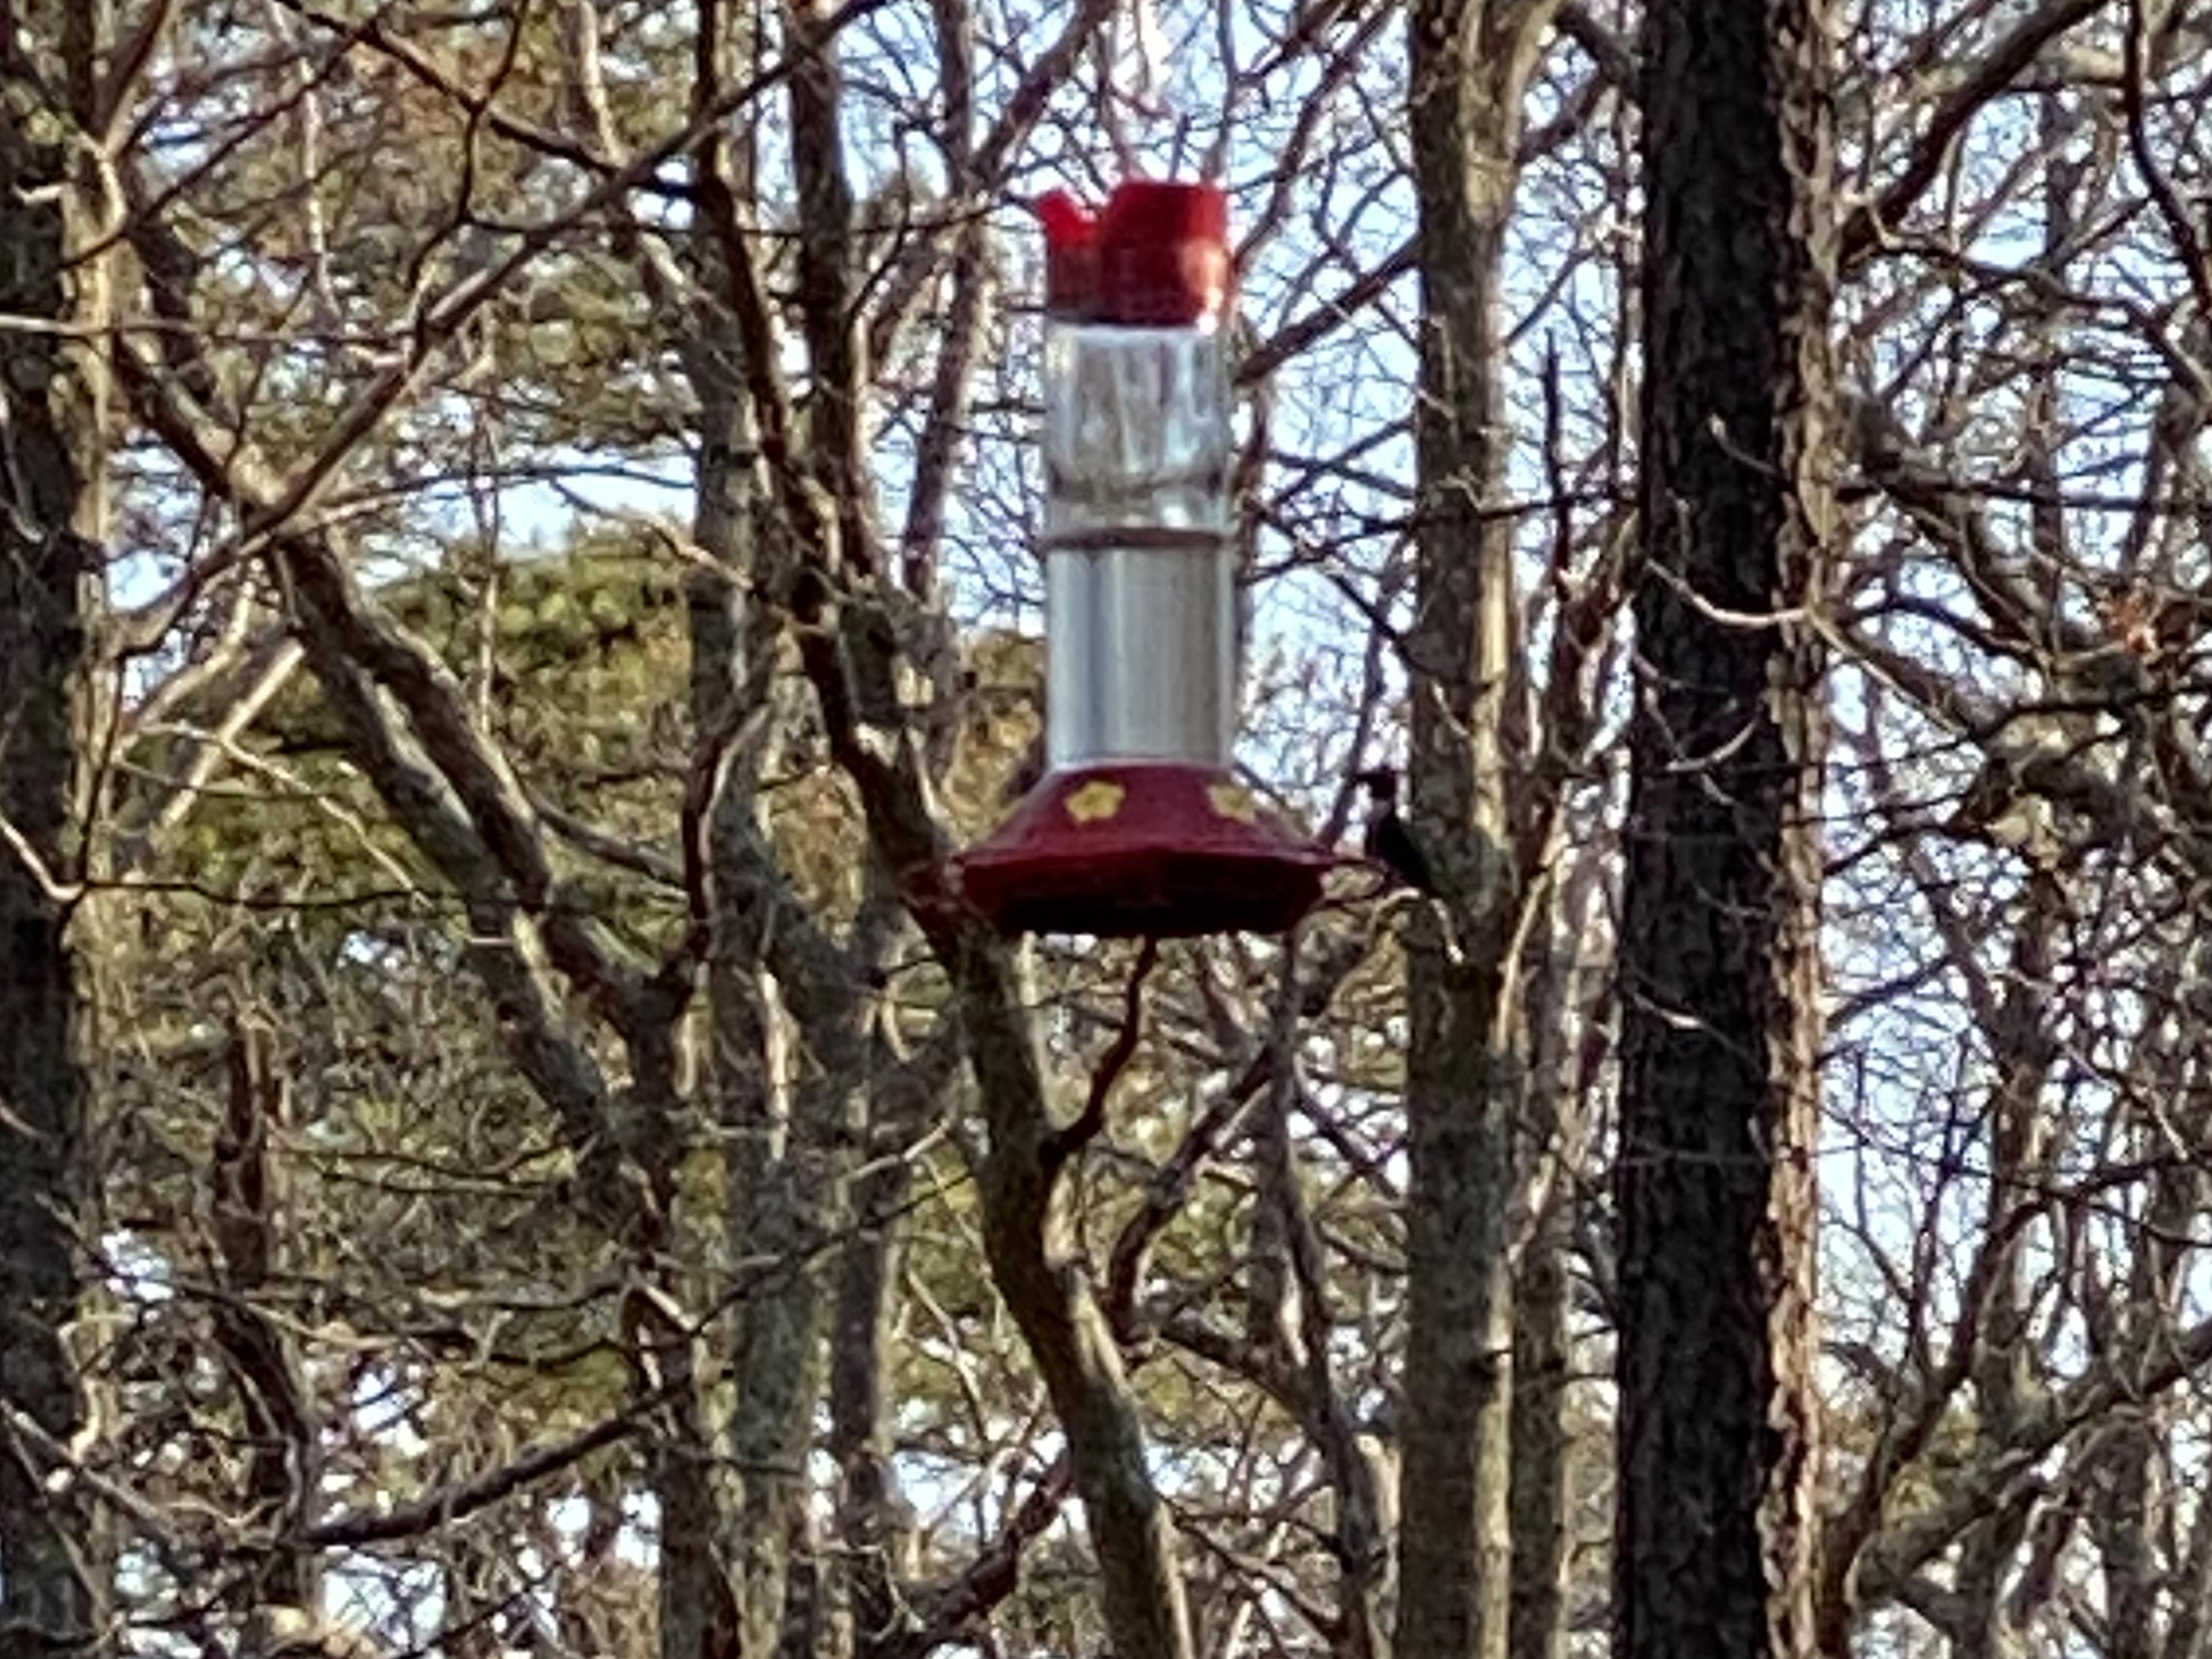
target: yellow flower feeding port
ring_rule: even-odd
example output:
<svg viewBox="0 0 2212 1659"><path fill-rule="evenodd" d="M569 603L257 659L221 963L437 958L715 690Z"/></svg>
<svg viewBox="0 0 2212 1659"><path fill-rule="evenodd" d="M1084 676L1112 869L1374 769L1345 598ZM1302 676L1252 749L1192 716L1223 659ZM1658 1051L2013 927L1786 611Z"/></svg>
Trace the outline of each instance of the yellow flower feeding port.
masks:
<svg viewBox="0 0 2212 1659"><path fill-rule="evenodd" d="M1227 326L1235 295L1225 195L1212 185L1135 180L1121 185L1097 216L1057 191L1038 204L1047 238L1042 552L1047 597L1048 772L999 830L960 860L966 896L1004 931L1148 938L1286 930L1316 902L1334 857L1272 813L1232 773L1239 678Z"/></svg>

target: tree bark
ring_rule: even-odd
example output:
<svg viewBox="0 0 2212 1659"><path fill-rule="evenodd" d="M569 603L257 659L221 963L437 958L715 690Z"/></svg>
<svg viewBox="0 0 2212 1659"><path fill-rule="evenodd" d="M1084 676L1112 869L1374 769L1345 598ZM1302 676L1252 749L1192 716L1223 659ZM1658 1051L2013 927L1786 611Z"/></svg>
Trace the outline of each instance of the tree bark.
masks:
<svg viewBox="0 0 2212 1659"><path fill-rule="evenodd" d="M1419 207L1423 324L1416 434L1419 511L1415 622L1408 637L1413 673L1412 802L1415 823L1443 884L1444 904L1418 915L1407 937L1411 1032L1407 1100L1412 1136L1407 1249L1410 1296L1397 1650L1401 1659L1504 1659L1507 1633L1510 1546L1508 1502L1512 1329L1508 1216L1514 1184L1513 1117L1525 1067L1512 957L1523 884L1512 856L1506 785L1522 678L1513 587L1511 521L1481 511L1501 496L1508 443L1499 351L1503 256L1515 185L1522 95L1552 6L1547 1L1416 0L1409 17L1409 110Z"/></svg>
<svg viewBox="0 0 2212 1659"><path fill-rule="evenodd" d="M1608 1050L1603 995L1591 988L1605 955L1596 915L1602 854L1591 848L1578 854L1546 920L1551 937L1528 951L1531 1084L1522 1117L1528 1145L1522 1165L1529 1207L1526 1243L1519 1245L1514 1278L1514 1388L1510 1419L1511 1567L1509 1644L1510 1659L1560 1659L1566 1639L1571 1435L1568 1413L1573 1361L1570 1264L1581 1196L1575 1176L1583 1167L1590 1107Z"/></svg>
<svg viewBox="0 0 2212 1659"><path fill-rule="evenodd" d="M910 1136L881 1133L907 1127L893 1115L873 1142L878 1162L854 1192L854 1235L842 1252L831 1340L830 1449L840 1469L839 1537L849 1560L844 1564L854 1653L864 1659L878 1659L892 1650L902 1621L900 1571L905 1538L886 1390L901 1252L897 1217L913 1185L913 1167L901 1154Z"/></svg>
<svg viewBox="0 0 2212 1659"><path fill-rule="evenodd" d="M1812 1652L1814 1279L1817 1112L1821 650L1796 608L1818 606L1821 550L1829 534L1826 317L1835 250L1826 199L1832 148L1825 82L1829 32L1820 0L1661 0L1649 11L1642 86L1646 201L1640 579L1635 605L1641 656L1625 883L1623 1090L1617 1189L1620 1224L1616 1645L1620 1659L1765 1659Z"/></svg>
<svg viewBox="0 0 2212 1659"><path fill-rule="evenodd" d="M60 1649L94 1639L107 1595L91 1510L73 1481L47 1482L52 1443L69 1443L84 1426L84 1405L64 1337L85 1288L81 1247L92 1223L92 1183L86 1165L87 1085L81 1051L81 996L64 890L77 860L80 749L90 664L88 592L99 555L103 378L96 362L56 331L13 331L0 353L0 782L6 841L0 843L0 1650ZM69 113L44 104L15 36L71 39L83 25L57 7L32 7L30 16L0 30L0 313L68 325L94 304L92 273L71 264L73 192L65 137ZM18 1413L35 1434L16 1432Z"/></svg>
<svg viewBox="0 0 2212 1659"><path fill-rule="evenodd" d="M1568 1534L1567 1478L1571 1441L1565 1415L1570 1363L1567 1261L1572 1212L1565 1188L1556 1184L1549 1194L1534 1236L1522 1254L1515 1281L1514 1387L1510 1416L1510 1504L1512 1541L1509 1641L1510 1659L1559 1659L1565 1643L1564 1614Z"/></svg>
<svg viewBox="0 0 2212 1659"><path fill-rule="evenodd" d="M314 1554L283 1540L312 1523L320 1485L318 1425L289 1334L263 1305L283 1261L284 1183L270 1144L289 1122L289 1089L269 1024L242 1015L233 1020L226 1117L214 1147L210 1181L212 1225L226 1295L210 1310L215 1335L237 1386L250 1443L245 1484L249 1514L280 1538L252 1589L257 1600L303 1608L316 1607L319 1575Z"/></svg>
<svg viewBox="0 0 2212 1659"><path fill-rule="evenodd" d="M990 1138L979 1174L985 1244L993 1279L1020 1328L1066 1434L1074 1480L1101 1571L1103 1613L1116 1659L1189 1659L1194 1650L1184 1586L1176 1567L1169 1516L1152 1480L1140 1417L1115 1336L1095 1297L1060 1188L1066 1152L1046 1109L1043 1079L1025 996L1010 949L975 922L956 928L932 918L933 943L958 988L965 1044Z"/></svg>
<svg viewBox="0 0 2212 1659"><path fill-rule="evenodd" d="M693 538L722 568L689 584L691 697L696 744L692 790L701 876L694 916L708 928L705 965L709 1048L703 1073L713 1119L724 1134L728 1248L735 1258L791 1263L737 1310L722 1476L709 1472L703 1416L672 1474L695 1522L681 1540L672 1530L661 1570L663 1659L766 1659L786 1647L794 1627L811 1643L815 1582L806 1464L826 1378L827 1265L816 1254L839 1224L864 1042L842 953L824 952L809 987L787 983L763 959L762 943L781 900L761 893L755 785L771 726L774 618L737 603L740 586L777 580L757 448L761 426L746 318L751 274L740 218L752 205L756 170L749 140L717 131L693 154L703 205L696 266L706 281L686 358L701 414ZM722 0L702 0L695 45L695 109L709 108L744 62L758 19Z"/></svg>

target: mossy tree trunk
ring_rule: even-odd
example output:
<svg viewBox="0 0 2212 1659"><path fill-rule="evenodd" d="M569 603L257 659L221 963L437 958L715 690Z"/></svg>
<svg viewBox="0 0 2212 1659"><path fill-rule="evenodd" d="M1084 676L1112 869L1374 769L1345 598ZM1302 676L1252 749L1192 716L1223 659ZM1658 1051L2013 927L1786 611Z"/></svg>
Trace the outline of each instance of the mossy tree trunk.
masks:
<svg viewBox="0 0 2212 1659"><path fill-rule="evenodd" d="M1445 902L1417 915L1408 935L1410 1188L1407 1230L1411 1335L1407 1349L1397 1650L1401 1659L1504 1659L1511 1548L1509 1504L1513 1326L1510 1243L1516 1186L1516 1114L1525 1087L1526 1053L1515 961L1521 914L1534 895L1520 860L1508 775L1526 752L1525 672L1513 580L1513 521L1498 513L1509 447L1502 355L1504 257L1519 165L1522 98L1555 5L1546 0L1418 0L1409 11L1409 116L1419 207L1422 328L1416 434L1419 509L1415 618L1407 637L1413 680L1411 787L1414 822L1442 880Z"/></svg>

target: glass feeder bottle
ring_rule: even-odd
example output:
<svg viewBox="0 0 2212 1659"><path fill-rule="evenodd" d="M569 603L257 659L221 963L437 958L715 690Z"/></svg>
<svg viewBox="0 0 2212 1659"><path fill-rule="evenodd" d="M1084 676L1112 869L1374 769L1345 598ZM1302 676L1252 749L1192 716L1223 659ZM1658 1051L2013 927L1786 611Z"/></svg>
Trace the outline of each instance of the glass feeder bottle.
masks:
<svg viewBox="0 0 2212 1659"><path fill-rule="evenodd" d="M1004 823L960 857L957 880L968 902L1002 932L1125 938L1283 932L1316 903L1334 854L1286 823L1234 774L1240 662L1227 330L1234 291L1224 194L1212 184L1127 181L1094 216L1063 193L1038 203L1048 252L1041 444L1047 489L1038 543L1047 584L1047 770Z"/></svg>
<svg viewBox="0 0 2212 1659"><path fill-rule="evenodd" d="M1233 447L1227 343L1231 286L1225 198L1212 186L1134 181L1121 185L1095 219L1063 195L1041 204L1048 244L1048 297L1043 343L1043 556L1048 609L1048 764L1055 770L1110 761L1228 767L1237 732L1239 663L1231 474Z"/></svg>

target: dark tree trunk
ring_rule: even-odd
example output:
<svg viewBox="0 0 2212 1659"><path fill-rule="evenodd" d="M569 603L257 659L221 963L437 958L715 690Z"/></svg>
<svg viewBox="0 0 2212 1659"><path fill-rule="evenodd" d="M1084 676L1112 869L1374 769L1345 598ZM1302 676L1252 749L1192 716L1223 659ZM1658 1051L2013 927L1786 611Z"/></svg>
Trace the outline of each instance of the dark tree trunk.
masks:
<svg viewBox="0 0 2212 1659"><path fill-rule="evenodd" d="M319 1488L318 1425L289 1335L262 1304L281 1272L284 1185L271 1144L289 1121L289 1091L270 1028L254 1018L234 1020L226 1117L216 1143L210 1179L211 1226L226 1295L210 1309L216 1340L237 1386L250 1443L246 1477L247 1507L258 1524L285 1535L311 1523ZM317 1606L318 1574L313 1553L282 1546L272 1551L251 1591L256 1600L307 1609Z"/></svg>
<svg viewBox="0 0 2212 1659"><path fill-rule="evenodd" d="M10 835L0 846L0 1402L34 1424L37 1439L0 1431L0 1652L33 1651L89 1640L100 1620L105 1588L80 1487L43 1490L39 1477L82 1425L83 1406L64 1337L82 1291L81 1241L91 1212L85 1149L86 1083L79 1048L79 997L65 902L57 887L74 872L81 712L89 666L86 592L97 555L99 383L96 369L56 333L11 331L0 354L0 808ZM68 267L67 155L12 44L17 24L0 24L0 313L67 323L77 315L84 281Z"/></svg>
<svg viewBox="0 0 2212 1659"><path fill-rule="evenodd" d="M1824 328L1834 253L1826 202L1832 149L1824 83L1828 30L1820 0L1654 0L1644 57L1645 228L1641 579L1635 600L1642 672L1634 732L1621 974L1625 1028L1620 1159L1619 1492L1615 1571L1619 1659L1755 1659L1811 1652L1813 1157L1817 1121L1820 650L1792 608L1819 604L1818 572L1830 517L1824 482L1828 364Z"/></svg>

